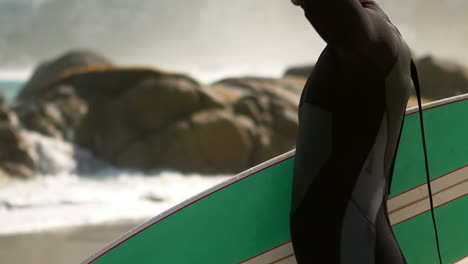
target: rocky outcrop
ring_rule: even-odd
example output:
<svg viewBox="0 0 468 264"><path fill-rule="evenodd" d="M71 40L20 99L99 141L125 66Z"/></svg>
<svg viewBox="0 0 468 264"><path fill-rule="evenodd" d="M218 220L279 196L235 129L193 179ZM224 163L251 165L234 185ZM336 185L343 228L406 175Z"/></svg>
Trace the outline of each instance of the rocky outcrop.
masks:
<svg viewBox="0 0 468 264"><path fill-rule="evenodd" d="M14 108L25 127L49 136L62 138L73 142L93 152L96 156L117 167L143 170L166 169L173 169L185 172L216 173L236 173L294 148L295 136L297 129L297 105L301 88L296 82L288 80L260 78L248 78L226 79L211 85L204 85L186 75L151 69L127 68L97 68L92 66L87 69L83 68L55 77L53 81L32 92L23 93L14 104Z"/></svg>
<svg viewBox="0 0 468 264"><path fill-rule="evenodd" d="M434 100L442 99L466 93L468 93L468 67L467 67L452 60L431 56L427 56L421 58L416 61L421 85L421 92L423 97Z"/></svg>
<svg viewBox="0 0 468 264"><path fill-rule="evenodd" d="M4 106L0 104L0 180L10 178L31 179L35 174L33 161L28 152L28 145L20 132L20 130L15 121L10 111Z"/></svg>
<svg viewBox="0 0 468 264"><path fill-rule="evenodd" d="M285 74L287 78L280 79L247 77L225 79L209 85L202 84L188 76L155 69L114 67L105 59L92 53L74 52L40 66L11 107L26 128L48 136L70 141L90 151L97 157L117 167L142 170L171 169L186 172L197 172L207 174L236 173L288 151L294 148L298 125L297 108L304 81L314 66L292 68ZM418 61L424 96L433 99L443 98L467 92L468 70L456 63L426 56ZM28 153L28 148L7 108L0 107L0 179L8 175L17 175L23 178L33 177L33 163Z"/></svg>
<svg viewBox="0 0 468 264"><path fill-rule="evenodd" d="M82 63L65 63L67 55L49 64L50 70L43 66L41 78L33 77L12 106L24 127L52 137L65 139L91 151L95 156L117 167L142 170L171 169L187 172L198 172L207 174L236 173L253 166L294 148L298 126L297 109L303 83L297 79L305 80L312 68L308 68L301 72L292 68L287 74L288 78L279 79L250 77L225 79L209 85L202 84L186 75L154 69L113 67L105 60L96 55L95 60L89 59ZM437 99L464 93L468 82L466 69L455 63L428 57L418 60L424 96ZM14 137L15 133L4 129L5 137ZM27 159L25 147L19 147L23 152L23 160ZM62 71L58 65L66 65ZM89 54L83 57L94 58ZM11 168L5 164L2 168Z"/></svg>
<svg viewBox="0 0 468 264"><path fill-rule="evenodd" d="M154 70L130 69L121 69L117 71L111 71L81 75L80 80L88 79L86 88L94 91L92 97L85 91L83 97L88 103L88 111L75 131L74 141L81 146L91 150L99 157L119 167L149 170L169 166L161 163L164 154L169 150L158 145L157 136L162 136L177 123L183 121L188 122L193 114L204 110L221 109L225 107L225 103L221 97L209 92L208 89L189 77L180 74L166 73ZM176 145L177 139L173 137L173 141L165 142L172 146ZM188 170L181 167L169 167L181 170ZM162 149L157 153L154 149Z"/></svg>
<svg viewBox="0 0 468 264"><path fill-rule="evenodd" d="M148 170L167 168L187 172L214 173L235 173L241 171L293 148L297 126L297 89L292 83L282 80L248 78L224 80L211 86L205 86L186 76L177 74L154 72L131 85L120 88L113 87L120 92L112 93L102 91L88 107L88 112L76 132L75 142L84 147L91 150L98 156L118 167ZM122 73L115 73L113 80L120 77ZM102 76L95 80L103 81ZM98 86L93 90L100 90Z"/></svg>

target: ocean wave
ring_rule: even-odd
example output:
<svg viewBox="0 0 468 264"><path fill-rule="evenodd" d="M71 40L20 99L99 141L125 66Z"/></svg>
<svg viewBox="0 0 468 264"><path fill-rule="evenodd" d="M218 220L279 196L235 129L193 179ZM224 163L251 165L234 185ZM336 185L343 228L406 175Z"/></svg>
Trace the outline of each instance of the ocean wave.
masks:
<svg viewBox="0 0 468 264"><path fill-rule="evenodd" d="M145 173L129 170L117 169L109 166L98 160L90 153L62 140L45 137L35 132L23 131L24 135L30 143L35 161L38 166L39 175L36 179L28 181L13 180L8 183L0 185L0 217L2 221L0 228L0 234L8 234L22 232L40 231L53 228L99 223L124 219L134 219L149 218L158 214L176 204L226 179L230 175L215 175L185 174L174 171L156 171ZM86 164L85 168L80 168L80 164Z"/></svg>

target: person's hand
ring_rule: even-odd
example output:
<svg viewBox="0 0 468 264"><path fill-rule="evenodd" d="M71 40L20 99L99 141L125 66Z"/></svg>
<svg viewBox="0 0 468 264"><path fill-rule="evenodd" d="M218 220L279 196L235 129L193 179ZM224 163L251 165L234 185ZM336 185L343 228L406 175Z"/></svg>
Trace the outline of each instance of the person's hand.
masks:
<svg viewBox="0 0 468 264"><path fill-rule="evenodd" d="M292 3L297 6L300 6L300 0L291 0Z"/></svg>

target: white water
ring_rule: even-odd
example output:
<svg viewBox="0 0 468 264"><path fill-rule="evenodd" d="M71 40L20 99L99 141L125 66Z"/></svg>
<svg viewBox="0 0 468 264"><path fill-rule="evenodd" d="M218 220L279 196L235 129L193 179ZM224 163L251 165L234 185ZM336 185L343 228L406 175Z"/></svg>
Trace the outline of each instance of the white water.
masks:
<svg viewBox="0 0 468 264"><path fill-rule="evenodd" d="M82 151L77 155L79 160L87 165L85 169L81 168L72 156L74 147L62 141L48 138L32 132L25 132L25 135L32 144L36 162L41 165L40 169L42 173L37 179L25 182L18 181L0 186L0 218L3 222L0 226L0 234L5 234L46 230L50 228L64 227L125 219L133 219L150 218L166 210L180 202L228 178L227 176L204 176L195 174L185 175L176 172L164 171L144 174L133 171L119 170L104 166L96 161L90 154Z"/></svg>

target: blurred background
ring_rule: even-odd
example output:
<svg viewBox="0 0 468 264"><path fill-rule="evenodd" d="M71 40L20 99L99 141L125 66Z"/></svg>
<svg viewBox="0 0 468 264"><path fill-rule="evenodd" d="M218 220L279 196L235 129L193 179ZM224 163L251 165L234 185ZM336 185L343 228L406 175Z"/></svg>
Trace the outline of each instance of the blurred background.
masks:
<svg viewBox="0 0 468 264"><path fill-rule="evenodd" d="M304 17L302 10L292 5L289 0L238 0L234 2L210 0L112 0L0 0L0 220L0 253L7 263L69 263L81 261L126 231L182 201L240 172L294 148L297 125L297 105L304 82L325 45ZM465 42L468 37L467 0L415 0L411 1L378 1L409 44L419 67L425 102L468 93L468 55Z"/></svg>

